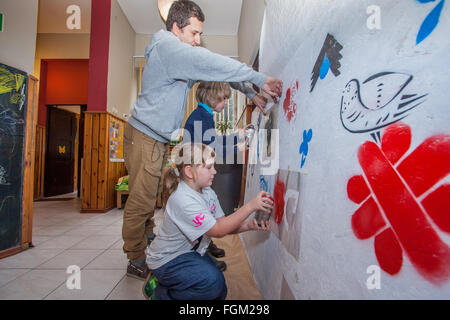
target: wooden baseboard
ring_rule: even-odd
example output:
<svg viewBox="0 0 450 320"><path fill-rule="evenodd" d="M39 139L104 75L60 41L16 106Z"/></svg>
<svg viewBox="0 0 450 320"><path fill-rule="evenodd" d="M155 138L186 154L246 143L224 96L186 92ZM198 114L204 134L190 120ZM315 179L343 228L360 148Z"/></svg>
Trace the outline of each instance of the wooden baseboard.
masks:
<svg viewBox="0 0 450 320"><path fill-rule="evenodd" d="M16 254L24 250L22 247L16 247L14 248L8 249L0 252L0 259Z"/></svg>

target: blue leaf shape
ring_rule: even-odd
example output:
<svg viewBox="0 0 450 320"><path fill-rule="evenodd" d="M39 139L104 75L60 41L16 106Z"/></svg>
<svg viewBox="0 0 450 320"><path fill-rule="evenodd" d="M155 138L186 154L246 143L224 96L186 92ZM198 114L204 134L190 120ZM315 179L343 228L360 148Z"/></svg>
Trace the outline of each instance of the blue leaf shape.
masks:
<svg viewBox="0 0 450 320"><path fill-rule="evenodd" d="M423 3L433 2L437 0L417 0L418 2Z"/></svg>
<svg viewBox="0 0 450 320"><path fill-rule="evenodd" d="M440 16L445 0L442 0L430 13L426 18L422 24L419 30L416 40L416 45L423 41L426 38L430 35L437 25L439 21Z"/></svg>

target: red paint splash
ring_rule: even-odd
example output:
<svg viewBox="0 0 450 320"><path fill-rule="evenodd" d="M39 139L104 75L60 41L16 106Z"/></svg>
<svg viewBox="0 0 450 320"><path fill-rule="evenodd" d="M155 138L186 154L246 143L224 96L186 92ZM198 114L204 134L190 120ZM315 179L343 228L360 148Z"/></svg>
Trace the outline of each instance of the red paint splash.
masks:
<svg viewBox="0 0 450 320"><path fill-rule="evenodd" d="M298 90L298 79L291 87L287 89L285 99L283 105L284 112L287 120L289 122L294 118L296 113L297 107L296 103L293 100Z"/></svg>
<svg viewBox="0 0 450 320"><path fill-rule="evenodd" d="M450 248L439 236L427 216L444 232L450 232L450 184L445 184L433 191L419 203L418 197L428 191L438 182L447 176L450 171L450 136L438 135L428 138L399 163L397 163L406 153L410 147L411 137L410 127L402 123L396 123L386 129L382 138L381 149L377 144L368 141L359 148L358 159L370 188L367 185L362 176L355 176L349 179L347 186L348 197L358 205L370 194L366 191L371 189L373 193L352 216L352 227L355 234L359 239L366 239L376 234L374 243L376 256L381 268L392 276L401 270L404 252L417 270L426 280L438 284L448 280L450 276Z"/></svg>
<svg viewBox="0 0 450 320"><path fill-rule="evenodd" d="M284 208L285 204L284 200L285 186L283 182L279 180L277 180L274 187L274 198L275 202L274 209L274 219L277 224L280 224L284 215Z"/></svg>

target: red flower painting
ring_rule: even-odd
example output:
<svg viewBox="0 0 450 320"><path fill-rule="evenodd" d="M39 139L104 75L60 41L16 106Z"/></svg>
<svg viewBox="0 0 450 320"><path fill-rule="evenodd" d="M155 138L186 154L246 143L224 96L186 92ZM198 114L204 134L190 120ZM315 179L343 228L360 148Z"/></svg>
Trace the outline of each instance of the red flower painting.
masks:
<svg viewBox="0 0 450 320"><path fill-rule="evenodd" d="M297 93L298 89L298 79L296 82L292 84L290 88L287 89L285 99L283 105L283 107L284 113L288 122L290 122L295 118L297 107L296 103L294 102L294 98Z"/></svg>
<svg viewBox="0 0 450 320"><path fill-rule="evenodd" d="M419 274L432 283L439 284L448 280L450 275L450 248L441 238L437 231L450 233L450 184L440 183L450 172L450 135L435 135L425 140L414 150L407 154L411 143L411 128L400 121L386 128L381 140L381 146L368 140L358 150L358 159L364 173L350 178L347 184L347 192L350 200L361 205L353 214L351 220L353 232L358 239L367 239L373 237L375 253L380 266L387 274L396 275L401 269L405 255Z"/></svg>

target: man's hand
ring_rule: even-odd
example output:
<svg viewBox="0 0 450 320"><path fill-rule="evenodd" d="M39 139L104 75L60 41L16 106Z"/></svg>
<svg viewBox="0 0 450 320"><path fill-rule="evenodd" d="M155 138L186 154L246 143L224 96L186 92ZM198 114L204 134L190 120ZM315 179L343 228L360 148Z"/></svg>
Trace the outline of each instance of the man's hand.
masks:
<svg viewBox="0 0 450 320"><path fill-rule="evenodd" d="M267 100L262 94L258 93L253 97L252 101L260 110L264 115L266 115L265 110L264 110L267 103Z"/></svg>
<svg viewBox="0 0 450 320"><path fill-rule="evenodd" d="M282 94L283 84L281 80L268 76L265 83L262 88L262 90L269 94L273 99L275 103L276 102L278 97L281 97Z"/></svg>

